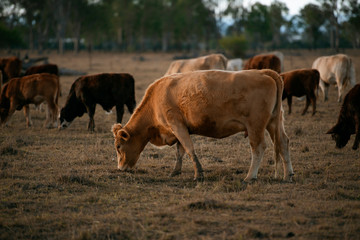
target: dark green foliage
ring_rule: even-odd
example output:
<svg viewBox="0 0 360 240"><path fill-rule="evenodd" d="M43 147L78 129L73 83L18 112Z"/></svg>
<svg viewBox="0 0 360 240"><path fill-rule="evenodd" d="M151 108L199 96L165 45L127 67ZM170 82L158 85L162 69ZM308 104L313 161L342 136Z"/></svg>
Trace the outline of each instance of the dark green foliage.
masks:
<svg viewBox="0 0 360 240"><path fill-rule="evenodd" d="M246 36L240 35L242 36L235 36L223 37L219 42L220 46L225 49L226 53L230 56L234 58L239 57L244 57L246 51L248 47L248 43L245 37Z"/></svg>

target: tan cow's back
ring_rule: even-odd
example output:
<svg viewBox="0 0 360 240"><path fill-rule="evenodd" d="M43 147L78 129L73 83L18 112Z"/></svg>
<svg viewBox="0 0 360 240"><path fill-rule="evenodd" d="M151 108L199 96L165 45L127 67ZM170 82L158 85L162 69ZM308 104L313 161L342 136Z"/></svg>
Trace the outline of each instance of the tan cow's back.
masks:
<svg viewBox="0 0 360 240"><path fill-rule="evenodd" d="M184 60L177 60L172 62L169 67L165 75L168 75L176 73L182 73L200 70L209 70L211 69L226 70L227 60L225 56L221 54L211 54L209 55L196 58Z"/></svg>

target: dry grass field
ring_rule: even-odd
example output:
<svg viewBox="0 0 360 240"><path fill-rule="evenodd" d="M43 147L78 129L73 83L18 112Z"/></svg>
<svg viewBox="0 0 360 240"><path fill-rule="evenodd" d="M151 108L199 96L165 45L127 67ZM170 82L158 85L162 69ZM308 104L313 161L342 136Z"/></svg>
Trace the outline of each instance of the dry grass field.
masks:
<svg viewBox="0 0 360 240"><path fill-rule="evenodd" d="M354 135L344 149L338 150L326 131L335 124L340 109L336 89L332 86L329 92L329 101L324 103L320 92L315 116L308 114L300 116L305 103L293 99L293 114L287 115L287 102L283 102L285 113L285 128L290 140L291 157L295 173L294 182L290 183L274 179L273 150L268 136L268 145L256 182L246 185L242 183L250 164L250 150L248 139L241 133L220 140L196 136L192 137L198 157L204 168L205 181L200 183L193 182L193 168L188 156L184 160L183 173L175 177L168 177L175 163L175 147L160 149L147 145L133 171L123 172L117 170L111 127L116 118L115 114L107 115L99 105L95 115L96 133L87 132L88 116L77 118L67 130L43 129L45 113L30 108L34 125L26 129L23 111L17 111L9 122L9 126L0 129L0 239L287 239L360 239L360 150L352 150ZM148 85L164 74L174 54L122 54L97 52L92 54L91 61L87 53L58 55L50 53L49 61L63 67L86 72L90 74L104 72L130 72L135 78L137 103L139 103ZM315 57L331 54L326 51L285 51L285 70L310 67ZM70 86L77 76L60 76L63 94L59 101L60 108L64 105ZM360 82L360 51L346 50L356 64L357 82ZM123 123L127 122L130 116L126 108Z"/></svg>

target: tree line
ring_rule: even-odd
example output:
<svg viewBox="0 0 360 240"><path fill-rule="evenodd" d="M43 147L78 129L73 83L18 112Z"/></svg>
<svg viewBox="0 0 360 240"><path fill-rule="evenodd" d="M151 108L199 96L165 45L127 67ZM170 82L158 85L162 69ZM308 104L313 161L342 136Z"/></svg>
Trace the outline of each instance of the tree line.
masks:
<svg viewBox="0 0 360 240"><path fill-rule="evenodd" d="M268 6L258 2L246 8L241 0L36 0L2 0L0 4L0 48L26 48L32 50L57 49L61 53L68 49L77 52L83 49L98 49L128 51L192 51L216 49L222 49L228 51L230 55L238 56L244 54L246 49L309 48L332 48L338 51L341 48L360 48L360 3L356 0L317 0L317 4L306 4L296 16L290 16L288 8L285 3L275 0ZM220 1L225 2L227 7L219 12L218 7ZM231 19L230 23L225 24L224 19Z"/></svg>

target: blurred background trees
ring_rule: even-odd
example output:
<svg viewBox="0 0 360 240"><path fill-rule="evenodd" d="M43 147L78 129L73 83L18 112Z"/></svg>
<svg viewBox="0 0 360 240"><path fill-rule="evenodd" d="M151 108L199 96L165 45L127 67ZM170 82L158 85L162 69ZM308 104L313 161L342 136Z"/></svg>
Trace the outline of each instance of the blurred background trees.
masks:
<svg viewBox="0 0 360 240"><path fill-rule="evenodd" d="M247 49L256 50L269 50L283 48L333 48L336 52L341 48L360 48L360 4L358 0L317 0L317 4L306 4L296 16L289 16L289 10L285 3L275 0L268 6L257 2L246 8L241 0L36 0L1 0L0 5L0 48L7 49L24 48L41 52L47 49L56 49L60 53L69 50L76 52L84 49L89 50L94 49L129 51L204 51L213 50L224 51L236 58L244 55ZM218 5L223 2L228 7L219 10Z"/></svg>

